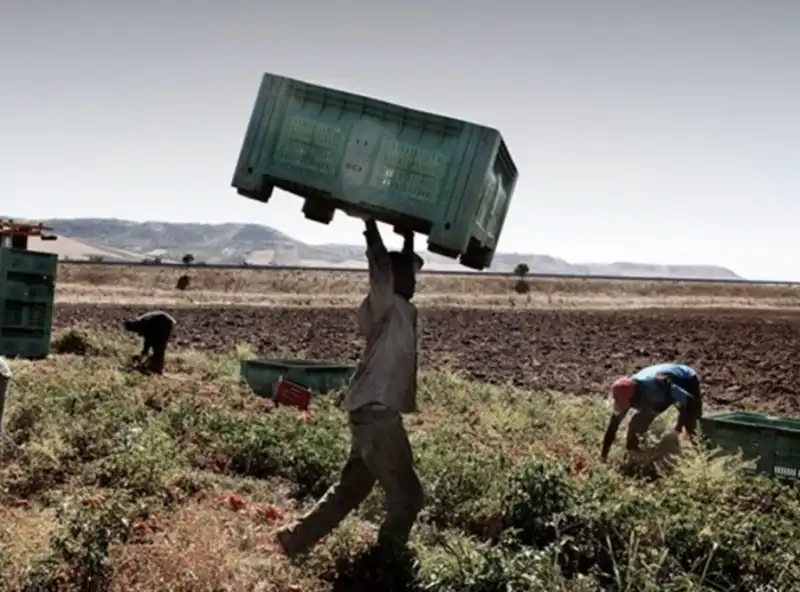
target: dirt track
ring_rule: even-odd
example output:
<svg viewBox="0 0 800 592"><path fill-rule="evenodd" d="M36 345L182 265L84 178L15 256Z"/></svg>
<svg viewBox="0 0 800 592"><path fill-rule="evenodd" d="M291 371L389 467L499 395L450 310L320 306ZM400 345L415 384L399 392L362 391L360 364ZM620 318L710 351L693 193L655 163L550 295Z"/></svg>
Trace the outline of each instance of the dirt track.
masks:
<svg viewBox="0 0 800 592"><path fill-rule="evenodd" d="M701 375L709 402L741 409L759 408L800 417L800 314L747 310L723 311L694 311L585 311L443 310L421 311L422 367L449 367L492 382L510 381L528 388L549 388L572 393L604 392L610 380L648 363L677 360L693 365ZM301 352L303 357L339 360L357 360L362 344L357 336L353 311L338 309L223 308L167 309L179 322L174 341L177 346L227 350L240 343L250 343L264 356ZM131 307L107 307L57 304L54 325L56 329L79 323L90 323L98 328L121 332L121 320L146 309Z"/></svg>

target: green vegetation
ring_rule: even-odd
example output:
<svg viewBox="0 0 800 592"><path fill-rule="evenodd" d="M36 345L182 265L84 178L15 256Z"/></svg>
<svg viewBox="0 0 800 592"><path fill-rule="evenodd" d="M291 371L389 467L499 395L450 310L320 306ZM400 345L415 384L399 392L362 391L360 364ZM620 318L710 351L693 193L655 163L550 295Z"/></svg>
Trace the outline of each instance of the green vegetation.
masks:
<svg viewBox="0 0 800 592"><path fill-rule="evenodd" d="M309 555L293 565L274 550L272 530L304 511L337 475L349 443L345 419L331 398L317 400L312 414L273 408L237 383L237 358L248 353L243 348L224 358L186 351L169 357L167 377L146 377L121 369L136 344L110 342L93 334L86 355L61 354L40 362L14 361L5 439L0 450L0 591L80 590L428 590L432 591L567 590L754 590L765 584L788 590L800 580L800 488L740 475L736 459L711 459L705 451L686 449L677 467L659 480L623 476L618 456L608 468L596 459L607 408L595 400L553 396L471 383L445 373L424 376L420 391L421 414L408 420L420 472L431 500L414 532L410 561L383 565L366 553L381 517L381 494L377 489L360 510Z"/></svg>

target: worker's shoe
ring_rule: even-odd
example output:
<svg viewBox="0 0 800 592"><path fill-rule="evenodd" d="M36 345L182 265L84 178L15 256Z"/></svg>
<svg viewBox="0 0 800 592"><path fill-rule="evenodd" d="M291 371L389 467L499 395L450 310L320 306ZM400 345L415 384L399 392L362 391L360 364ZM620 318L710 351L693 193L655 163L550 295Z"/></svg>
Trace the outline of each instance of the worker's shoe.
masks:
<svg viewBox="0 0 800 592"><path fill-rule="evenodd" d="M284 529L277 531L276 538L283 553L291 560L293 560L304 553L305 549L301 549L294 540L291 531Z"/></svg>

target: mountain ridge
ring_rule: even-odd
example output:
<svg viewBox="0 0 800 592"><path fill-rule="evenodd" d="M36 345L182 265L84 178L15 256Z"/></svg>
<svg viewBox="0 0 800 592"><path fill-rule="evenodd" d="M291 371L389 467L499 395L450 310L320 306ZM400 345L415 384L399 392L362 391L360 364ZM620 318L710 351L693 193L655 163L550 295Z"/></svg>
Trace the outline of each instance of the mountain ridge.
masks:
<svg viewBox="0 0 800 592"><path fill-rule="evenodd" d="M191 253L196 261L210 263L301 266L366 267L363 246L336 244L309 245L269 226L247 223L178 223L154 221L139 222L110 218L43 219L59 237L58 241L48 242L34 241L30 248L56 253L65 260L98 259L132 261L157 258L167 261L180 261L185 254ZM490 271L511 271L520 263L527 263L531 272L548 274L621 276L708 279L743 279L730 269L714 265L664 265L636 262L588 263L570 263L563 259L544 254L497 252ZM455 260L425 251L420 251L428 270L469 271Z"/></svg>

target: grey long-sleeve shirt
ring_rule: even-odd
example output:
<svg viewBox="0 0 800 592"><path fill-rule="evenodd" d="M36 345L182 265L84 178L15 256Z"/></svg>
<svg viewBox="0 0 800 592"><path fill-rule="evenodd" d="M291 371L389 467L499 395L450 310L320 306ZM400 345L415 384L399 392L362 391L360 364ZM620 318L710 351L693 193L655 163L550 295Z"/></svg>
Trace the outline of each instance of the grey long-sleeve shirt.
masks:
<svg viewBox="0 0 800 592"><path fill-rule="evenodd" d="M366 341L364 353L343 403L345 410L352 411L368 404L380 404L402 413L417 412L416 393L417 371L417 309L412 303L395 293L393 272L389 254L379 236L367 249L370 287L368 295L362 303L357 313L359 328Z"/></svg>

